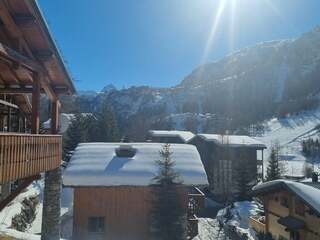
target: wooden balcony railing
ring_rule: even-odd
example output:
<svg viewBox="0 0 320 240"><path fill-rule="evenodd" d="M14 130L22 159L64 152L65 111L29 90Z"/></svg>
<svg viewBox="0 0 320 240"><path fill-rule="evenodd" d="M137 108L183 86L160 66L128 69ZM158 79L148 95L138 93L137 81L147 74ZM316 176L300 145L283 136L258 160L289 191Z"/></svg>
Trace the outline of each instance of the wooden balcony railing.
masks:
<svg viewBox="0 0 320 240"><path fill-rule="evenodd" d="M251 216L249 219L249 225L258 233L266 233L266 228L265 223L261 220L259 220L259 217L260 216ZM262 217L260 217L260 218L264 218Z"/></svg>
<svg viewBox="0 0 320 240"><path fill-rule="evenodd" d="M41 135L27 134L5 133L0 133L0 184L36 175L43 172L57 168L60 165L62 156L62 137L58 135Z"/></svg>
<svg viewBox="0 0 320 240"><path fill-rule="evenodd" d="M193 188L191 193L188 194L188 239L192 239L196 236L198 235L198 218L200 215L205 206L205 195L197 188Z"/></svg>

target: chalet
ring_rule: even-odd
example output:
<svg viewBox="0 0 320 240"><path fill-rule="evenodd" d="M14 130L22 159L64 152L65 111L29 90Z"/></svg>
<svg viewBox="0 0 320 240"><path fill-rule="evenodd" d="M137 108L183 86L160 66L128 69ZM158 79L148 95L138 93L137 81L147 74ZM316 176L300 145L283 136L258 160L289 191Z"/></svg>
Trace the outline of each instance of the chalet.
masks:
<svg viewBox="0 0 320 240"><path fill-rule="evenodd" d="M195 136L192 132L188 131L168 130L150 130L148 135L148 139L153 142L168 143L189 143Z"/></svg>
<svg viewBox="0 0 320 240"><path fill-rule="evenodd" d="M272 235L273 239L292 240L320 240L320 187L319 183L308 184L286 180L274 180L276 181L267 182L253 188L253 195L260 199L263 203L264 207L264 216L252 216L249 220L251 227L257 232L259 232Z"/></svg>
<svg viewBox="0 0 320 240"><path fill-rule="evenodd" d="M25 188L34 180L39 178L41 173L45 173L45 188L43 212L44 216L42 224L42 239L60 239L59 232L60 200L59 194L61 178L60 170L62 146L62 138L58 134L58 120L60 105L59 94L73 94L75 90L74 86L39 7L35 0L0 0L0 112L0 185L7 186L14 181L17 185L13 191L7 190L3 192L0 204L0 211ZM46 95L50 101L52 122L50 135L39 135L40 94Z"/></svg>
<svg viewBox="0 0 320 240"><path fill-rule="evenodd" d="M263 165L263 159L258 160L258 150L263 151L266 147L265 145L251 137L245 136L228 135L206 134L199 134L189 142L196 146L200 154L201 158L206 170L211 191L219 198L223 199L231 197L237 193L235 188L236 184L237 168L241 166L247 168L249 174L251 174L250 179L252 179L253 183L257 180L259 167L262 173ZM263 152L259 155L263 156Z"/></svg>
<svg viewBox="0 0 320 240"><path fill-rule="evenodd" d="M63 185L74 189L73 218L73 238L79 240L85 239L144 240L150 239L150 204L152 179L158 171L155 161L160 159L159 152L163 145L159 143L84 143L77 147L63 175ZM189 236L195 236L197 232L197 220L195 216L204 204L204 195L195 186L207 185L207 177L198 152L194 146L183 144L171 144L172 158L175 163L175 169L180 175L183 185L181 192L188 219Z"/></svg>

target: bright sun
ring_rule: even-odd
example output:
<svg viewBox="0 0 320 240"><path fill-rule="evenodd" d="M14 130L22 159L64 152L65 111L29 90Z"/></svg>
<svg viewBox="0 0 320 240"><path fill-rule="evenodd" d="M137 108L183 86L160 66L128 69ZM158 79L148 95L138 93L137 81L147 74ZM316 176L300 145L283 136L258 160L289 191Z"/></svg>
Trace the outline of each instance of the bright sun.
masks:
<svg viewBox="0 0 320 240"><path fill-rule="evenodd" d="M213 16L211 20L212 23L210 31L201 59L201 63L204 63L208 61L208 57L212 47L218 29L221 24L222 17L228 17L228 26L223 26L226 31L228 31L228 43L230 52L234 51L235 29L235 23L239 9L244 10L245 12L254 10L253 8L259 4L265 8L272 10L277 16L281 18L281 14L272 1L273 0L215 0L219 3L215 7Z"/></svg>

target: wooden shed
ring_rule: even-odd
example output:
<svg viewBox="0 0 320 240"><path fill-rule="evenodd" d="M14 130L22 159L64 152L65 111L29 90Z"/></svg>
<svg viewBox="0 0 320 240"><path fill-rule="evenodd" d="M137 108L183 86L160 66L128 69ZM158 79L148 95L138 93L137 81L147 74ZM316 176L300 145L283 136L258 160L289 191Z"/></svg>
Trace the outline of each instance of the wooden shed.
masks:
<svg viewBox="0 0 320 240"><path fill-rule="evenodd" d="M145 240L150 239L150 213L152 193L150 185L158 169L155 161L160 159L159 152L163 145L159 143L89 143L79 145L63 175L63 185L74 189L73 231L73 239L92 239L125 240ZM183 144L172 144L170 149L173 153L172 158L175 162L175 169L180 175L183 181L183 185L181 189L182 202L185 206L186 213L189 221L189 235L193 237L197 232L197 220L195 216L204 205L204 194L195 186L207 185L207 178L199 154L194 146Z"/></svg>

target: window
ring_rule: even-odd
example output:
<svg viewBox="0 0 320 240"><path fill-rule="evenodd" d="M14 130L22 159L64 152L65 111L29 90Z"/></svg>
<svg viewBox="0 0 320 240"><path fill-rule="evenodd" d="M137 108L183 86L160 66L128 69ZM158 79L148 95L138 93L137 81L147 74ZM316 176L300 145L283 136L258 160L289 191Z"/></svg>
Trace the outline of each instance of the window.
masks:
<svg viewBox="0 0 320 240"><path fill-rule="evenodd" d="M281 207L282 206L288 208L289 206L288 202L288 198L284 196L282 196L280 200Z"/></svg>
<svg viewBox="0 0 320 240"><path fill-rule="evenodd" d="M89 217L88 220L88 232L93 233L101 233L105 232L105 218L103 217Z"/></svg>
<svg viewBox="0 0 320 240"><path fill-rule="evenodd" d="M304 216L305 214L305 207L304 203L300 200L299 199L295 199L295 212L297 215Z"/></svg>

